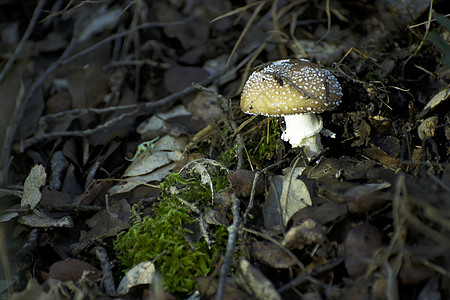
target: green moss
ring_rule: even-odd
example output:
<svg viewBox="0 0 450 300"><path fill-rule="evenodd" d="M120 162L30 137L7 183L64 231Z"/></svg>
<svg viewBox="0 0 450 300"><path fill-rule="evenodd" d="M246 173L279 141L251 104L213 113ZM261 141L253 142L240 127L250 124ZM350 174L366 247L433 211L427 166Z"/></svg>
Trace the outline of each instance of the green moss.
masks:
<svg viewBox="0 0 450 300"><path fill-rule="evenodd" d="M117 257L126 269L130 268L143 261L151 261L156 259L155 264L157 268L161 273L164 279L165 289L175 293L192 293L195 289L195 278L207 275L211 270L216 256L225 251L227 236L226 226L208 226L214 235L216 243L209 248L204 239L194 240L190 224L198 223L198 216L191 214L190 209L179 201L177 197L203 208L211 203L211 193L209 189L201 184L199 180L182 178L179 174L171 174L165 182L161 183L160 187L162 192L161 202L153 206L155 217L147 216L141 219L138 215L133 226L126 232L120 233L114 243L114 247L118 254ZM212 176L215 189L224 185L224 176ZM170 188L175 186L183 186L182 191L175 196L168 192Z"/></svg>
<svg viewBox="0 0 450 300"><path fill-rule="evenodd" d="M231 148L223 152L217 159L218 161L228 168L230 168L235 164L236 158L236 153L238 146L237 144Z"/></svg>
<svg viewBox="0 0 450 300"><path fill-rule="evenodd" d="M278 140L281 136L279 123L277 118L270 118L270 130L268 139L267 137L267 132L265 131L258 145L253 152L256 154L256 158L260 161L265 161L263 160L271 159L276 150L279 148Z"/></svg>
<svg viewBox="0 0 450 300"><path fill-rule="evenodd" d="M265 117L257 118L248 125L248 127L254 126L258 127L258 130L254 130L251 134L245 136L245 144L247 152L252 162L262 162L271 160L282 142L280 140L281 134L281 130L278 118L270 118L269 134L267 135L267 125ZM238 144L233 146L233 147L223 152L217 159L220 162L227 167L231 169L236 165ZM244 168L249 166L243 166Z"/></svg>

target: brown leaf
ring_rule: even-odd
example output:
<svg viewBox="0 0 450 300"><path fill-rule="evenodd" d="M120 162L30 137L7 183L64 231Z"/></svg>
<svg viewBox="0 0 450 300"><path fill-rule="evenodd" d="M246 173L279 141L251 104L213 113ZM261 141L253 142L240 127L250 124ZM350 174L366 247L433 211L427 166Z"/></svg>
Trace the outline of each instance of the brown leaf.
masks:
<svg viewBox="0 0 450 300"><path fill-rule="evenodd" d="M50 278L53 278L64 282L68 281L72 281L77 282L82 276L85 271L92 272L91 277L91 279L93 275L95 277L99 275L100 271L96 268L90 264L81 260L75 259L71 259L67 260L61 261L56 262L50 266L49 275Z"/></svg>
<svg viewBox="0 0 450 300"><path fill-rule="evenodd" d="M284 268L289 268L296 265L296 261L290 256L276 245L272 243L268 243L261 241L251 243L251 250L250 250L252 257L265 264L273 268L281 269Z"/></svg>
<svg viewBox="0 0 450 300"><path fill-rule="evenodd" d="M290 228L284 237L282 243L287 247L291 249L303 249L305 246L313 244L319 244L323 245L327 240L326 236L324 232L323 227L311 219L306 219L298 225L294 227Z"/></svg>
<svg viewBox="0 0 450 300"><path fill-rule="evenodd" d="M363 223L353 228L348 231L344 242L345 250L345 265L348 272L351 277L354 278L364 274L368 267L368 264L366 260L371 258L378 248L382 247L382 234L378 229L366 223Z"/></svg>
<svg viewBox="0 0 450 300"><path fill-rule="evenodd" d="M218 279L211 277L197 277L196 280L197 285L202 299L216 299L216 295L218 284ZM226 283L225 287L224 300L244 300L249 299L250 296L243 291L240 290L236 287Z"/></svg>
<svg viewBox="0 0 450 300"><path fill-rule="evenodd" d="M249 197L251 192L255 175L255 172L253 171L242 169L240 169L228 174L227 177L231 184L234 191L238 197ZM265 191L264 175L261 175L258 180L255 187L255 196L263 194Z"/></svg>
<svg viewBox="0 0 450 300"><path fill-rule="evenodd" d="M254 297L258 299L272 299L277 300L282 298L277 292L274 285L260 270L253 266L245 259L241 259L238 264L237 271L237 280L238 284L246 290L250 294Z"/></svg>
<svg viewBox="0 0 450 300"><path fill-rule="evenodd" d="M21 208L25 208L28 204L30 209L34 209L39 202L41 198L41 193L40 189L45 183L46 179L46 175L45 168L41 165L35 165L31 170L25 181L24 185L24 189L23 196L21 202Z"/></svg>
<svg viewBox="0 0 450 300"><path fill-rule="evenodd" d="M72 97L72 108L83 108L98 107L102 102L107 92L107 77L102 67L95 63L90 63L87 68L78 68L73 70L67 75L68 87L70 93ZM89 128L89 123L95 119L93 115L85 115L80 118L83 130Z"/></svg>
<svg viewBox="0 0 450 300"><path fill-rule="evenodd" d="M286 176L276 175L271 179L271 183L269 193L263 206L264 220L266 228L277 230L284 228L293 215L304 208L311 205L311 200L309 192L304 182L299 179L292 179L287 174Z"/></svg>

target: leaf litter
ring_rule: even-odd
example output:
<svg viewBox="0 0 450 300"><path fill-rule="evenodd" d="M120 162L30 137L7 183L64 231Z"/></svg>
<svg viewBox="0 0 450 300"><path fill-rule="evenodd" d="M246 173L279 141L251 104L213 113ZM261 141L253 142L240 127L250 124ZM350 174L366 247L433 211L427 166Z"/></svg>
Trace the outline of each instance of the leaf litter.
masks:
<svg viewBox="0 0 450 300"><path fill-rule="evenodd" d="M445 1L365 2L249 1L245 2L184 0L123 3L80 1L42 1L26 7L10 0L0 3L1 11L11 12L0 17L1 46L0 95L2 102L0 125L0 194L1 200L0 233L16 243L0 244L0 258L8 285L0 284L0 294L15 299L38 297L43 299L66 298L130 297L142 299L147 295L186 298L197 293L204 299L389 298L449 298L448 273L450 174L449 77L448 67L449 47L448 5ZM302 151L282 142L277 134L284 125L279 118L248 117L238 109L242 87L255 66L281 58L307 59L329 69L343 86L343 103L334 111L321 115L328 131L322 133L323 152L309 162ZM152 261L141 259L140 264L124 267L119 260L120 254L113 246L117 236L147 217L152 217L168 196L177 198L178 209L197 221L192 224L179 224L190 253L203 253L193 246L201 240L216 252L213 264L201 267L206 275L196 278L196 288L187 292L168 290L164 278L177 278L159 272L171 249L165 249ZM127 272L145 273L150 270L147 280L118 285ZM186 194L191 183L204 192L203 196ZM213 230L226 225L221 237ZM171 236L159 236L160 241L171 242ZM157 232L144 232L142 240ZM139 144L149 146L140 152Z"/></svg>

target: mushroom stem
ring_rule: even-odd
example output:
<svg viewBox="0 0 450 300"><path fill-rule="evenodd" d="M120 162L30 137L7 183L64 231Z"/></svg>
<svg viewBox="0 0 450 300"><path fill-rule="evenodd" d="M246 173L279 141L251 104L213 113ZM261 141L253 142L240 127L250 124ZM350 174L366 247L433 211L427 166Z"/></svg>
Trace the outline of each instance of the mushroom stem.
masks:
<svg viewBox="0 0 450 300"><path fill-rule="evenodd" d="M292 115L284 115L286 128L281 137L284 141L288 141L293 147L299 147L304 146L305 155L310 159L319 154L323 149L319 134L323 127L322 118L314 114L302 113L304 114Z"/></svg>

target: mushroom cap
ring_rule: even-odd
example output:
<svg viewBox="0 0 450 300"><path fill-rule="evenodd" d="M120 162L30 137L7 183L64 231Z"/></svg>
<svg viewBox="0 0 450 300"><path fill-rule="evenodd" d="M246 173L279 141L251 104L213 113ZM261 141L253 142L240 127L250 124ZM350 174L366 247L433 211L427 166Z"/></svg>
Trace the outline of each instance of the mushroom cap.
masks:
<svg viewBox="0 0 450 300"><path fill-rule="evenodd" d="M267 63L260 66L252 73L246 82L242 92L240 104L241 108L245 113L272 116L278 116L305 113L320 113L328 109L334 108L341 102L342 92L341 87L336 78L330 71L310 62L306 60L288 59L284 59Z"/></svg>

